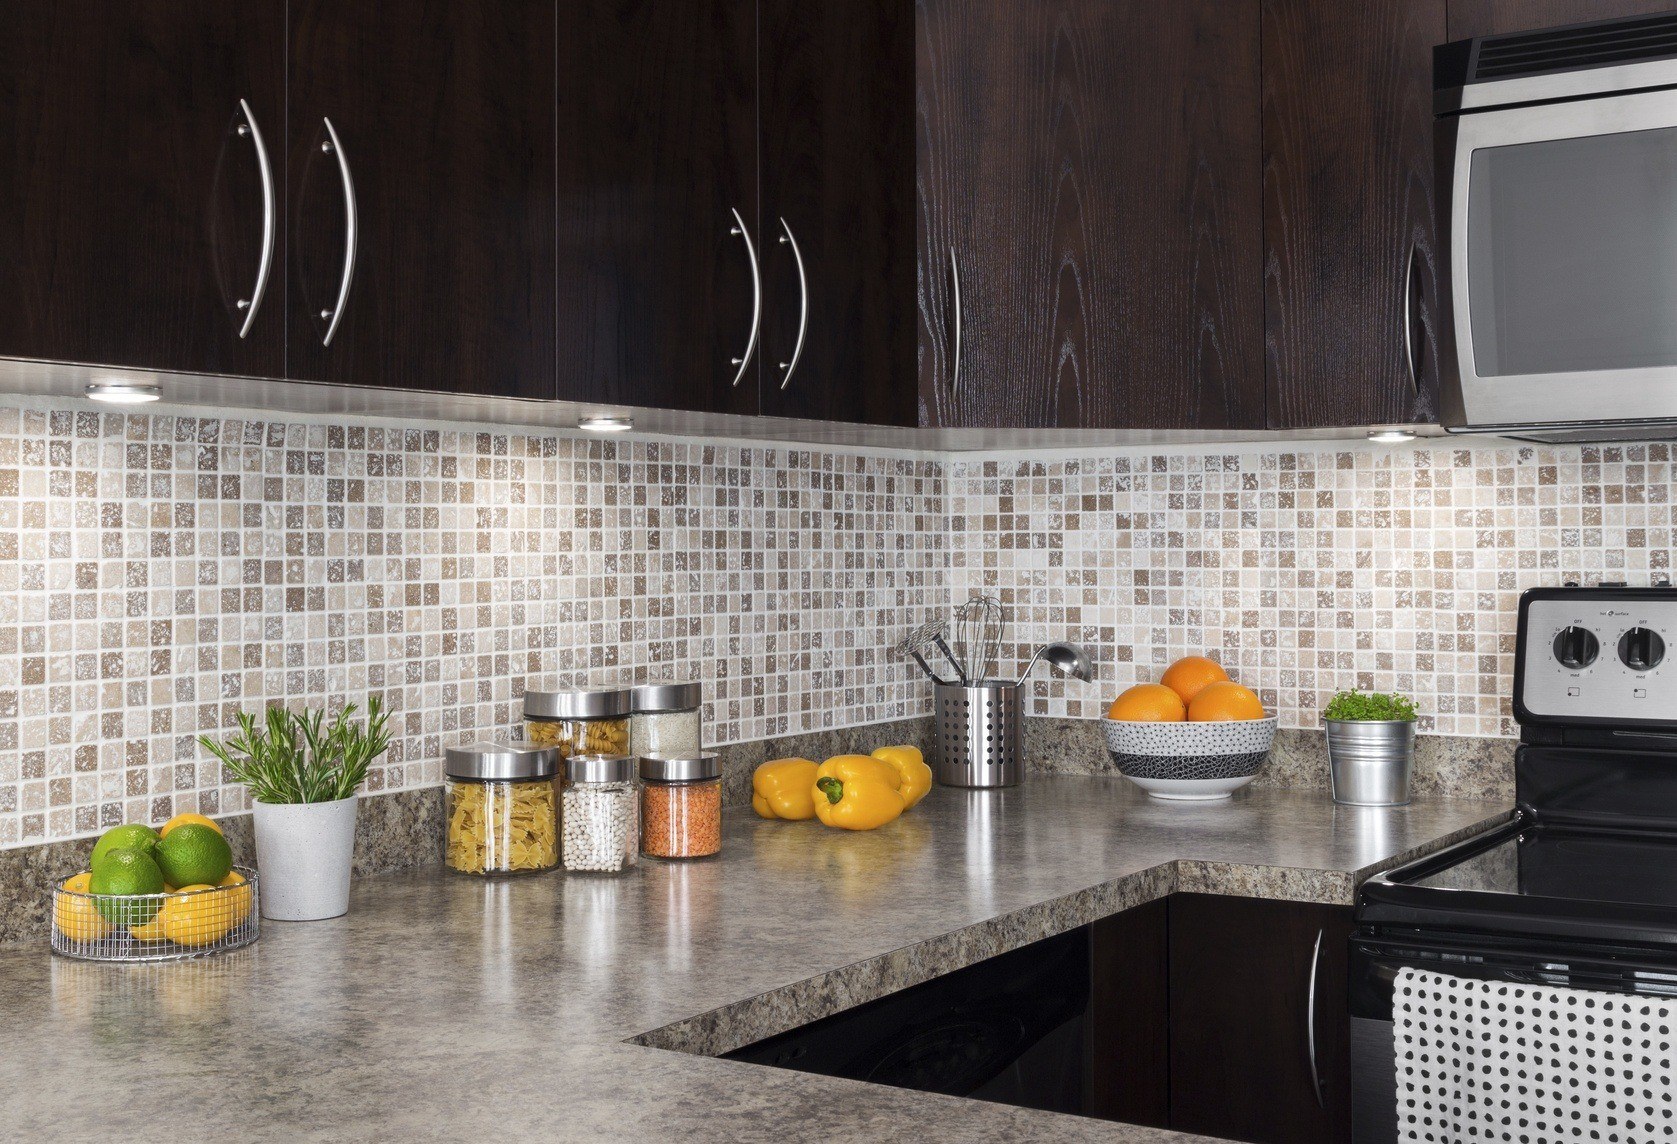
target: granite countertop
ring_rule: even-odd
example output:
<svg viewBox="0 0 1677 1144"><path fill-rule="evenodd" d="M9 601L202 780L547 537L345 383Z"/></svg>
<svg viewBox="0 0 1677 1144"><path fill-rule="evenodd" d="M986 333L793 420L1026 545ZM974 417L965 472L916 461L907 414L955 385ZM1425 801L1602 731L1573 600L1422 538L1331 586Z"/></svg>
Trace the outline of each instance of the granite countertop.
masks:
<svg viewBox="0 0 1677 1144"><path fill-rule="evenodd" d="M1223 804L1160 804L1115 777L1037 776L1016 790L981 793L939 789L907 816L873 833L851 834L733 813L721 859L681 865L645 864L625 877L551 874L493 883L429 870L360 879L348 917L303 925L266 922L255 947L202 961L148 966L97 965L51 958L42 941L0 951L0 1004L11 1041L0 1062L4 1134L11 1138L238 1139L552 1138L561 1140L852 1141L882 1139L1167 1141L1197 1137L862 1084L692 1055L727 1050L1178 889L1349 904L1362 876L1504 820L1506 804L1428 798L1395 810L1335 807L1322 793L1249 788Z"/></svg>

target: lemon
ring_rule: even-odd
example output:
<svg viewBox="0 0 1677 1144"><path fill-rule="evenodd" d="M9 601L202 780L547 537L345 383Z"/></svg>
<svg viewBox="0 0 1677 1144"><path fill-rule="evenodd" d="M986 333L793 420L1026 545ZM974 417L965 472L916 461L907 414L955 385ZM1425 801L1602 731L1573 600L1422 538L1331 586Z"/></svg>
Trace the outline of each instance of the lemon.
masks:
<svg viewBox="0 0 1677 1144"><path fill-rule="evenodd" d="M163 928L163 911L162 909L148 922L141 925L131 926L130 933L135 940L145 942L156 942L166 940L166 935Z"/></svg>
<svg viewBox="0 0 1677 1144"><path fill-rule="evenodd" d="M222 895L229 901L234 925L242 924L249 916L252 906L252 891L247 888ZM246 880L242 875L235 871L230 873L219 883L219 887L245 886Z"/></svg>
<svg viewBox="0 0 1677 1144"><path fill-rule="evenodd" d="M126 824L109 829L99 838L94 847L89 862L89 871L97 871L105 856L114 850L125 849L149 853L157 843L159 836L151 827L141 824Z"/></svg>
<svg viewBox="0 0 1677 1144"><path fill-rule="evenodd" d="M76 942L95 941L109 933L111 928L98 911L90 898L76 895L89 895L90 872L82 872L66 880L60 888L68 893L55 896L54 911L54 925L66 938Z"/></svg>
<svg viewBox="0 0 1677 1144"><path fill-rule="evenodd" d="M160 896L164 890L165 880L152 856L138 850L116 849L106 853L92 871L89 886L97 910L107 921L119 926L142 926L153 919L160 907Z"/></svg>
<svg viewBox="0 0 1677 1144"><path fill-rule="evenodd" d="M157 846L156 859L166 882L183 888L193 885L217 886L231 870L232 857L230 847L220 832L213 827L195 823L185 823L174 827Z"/></svg>
<svg viewBox="0 0 1677 1144"><path fill-rule="evenodd" d="M190 824L205 826L219 834L222 833L218 825L211 819L203 815L195 813L181 813L170 819L159 831L159 838L165 838L177 827Z"/></svg>
<svg viewBox="0 0 1677 1144"><path fill-rule="evenodd" d="M236 896L218 892L213 885L200 884L184 886L177 894L169 896L158 917L164 935L171 941L188 946L206 946L220 940L235 924L235 904L231 899Z"/></svg>

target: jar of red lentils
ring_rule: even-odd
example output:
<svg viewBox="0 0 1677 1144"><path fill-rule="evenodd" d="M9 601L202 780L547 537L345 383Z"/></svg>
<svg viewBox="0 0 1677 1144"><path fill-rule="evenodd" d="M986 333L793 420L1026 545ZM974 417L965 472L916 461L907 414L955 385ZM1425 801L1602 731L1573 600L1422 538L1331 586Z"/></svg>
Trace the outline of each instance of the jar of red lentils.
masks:
<svg viewBox="0 0 1677 1144"><path fill-rule="evenodd" d="M644 757L640 760L641 794L641 854L650 857L668 859L691 859L716 855L721 847L722 787L719 760L714 753L685 758Z"/></svg>

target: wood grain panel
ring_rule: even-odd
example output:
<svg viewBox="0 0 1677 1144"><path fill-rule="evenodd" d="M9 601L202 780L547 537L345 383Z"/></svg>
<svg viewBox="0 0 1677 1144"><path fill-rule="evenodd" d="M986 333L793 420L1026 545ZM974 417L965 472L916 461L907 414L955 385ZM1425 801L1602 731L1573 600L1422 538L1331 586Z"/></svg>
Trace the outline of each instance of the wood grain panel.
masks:
<svg viewBox="0 0 1677 1144"><path fill-rule="evenodd" d="M1590 21L1671 12L1673 0L1448 0L1448 37L1453 40L1488 35L1534 30Z"/></svg>
<svg viewBox="0 0 1677 1144"><path fill-rule="evenodd" d="M285 167L284 0L257 0L235 5L213 0L60 0L8 5L0 41L0 355L196 372L281 376L284 365L284 262L281 230L268 290L247 338L238 337L257 275L264 218L258 160L250 138L238 136L241 99L247 101L264 136L280 197Z"/></svg>
<svg viewBox="0 0 1677 1144"><path fill-rule="evenodd" d="M307 380L537 398L555 395L555 0L500 0L492 4L462 4L433 0L292 0L289 72L293 242L289 375ZM331 347L322 347L326 311L335 305L345 246L342 191L335 156L322 152L324 118L331 117L352 169L361 224L352 291Z"/></svg>
<svg viewBox="0 0 1677 1144"><path fill-rule="evenodd" d="M1263 0L1264 273L1269 426L1283 428L1434 420L1437 408L1437 298L1443 258L1435 243L1435 197L1432 167L1431 48L1445 38L1444 0ZM1404 353L1405 307L1409 307L1418 386L1412 381ZM1414 276L1405 277L1413 255Z"/></svg>
<svg viewBox="0 0 1677 1144"><path fill-rule="evenodd" d="M1161 899L1097 921L1091 926L1091 1017L1088 1040L1088 1070L1084 1114L1101 1118L1168 1128L1169 1110L1168 901Z"/></svg>
<svg viewBox="0 0 1677 1144"><path fill-rule="evenodd" d="M949 425L1216 428L1259 425L1262 415L1259 291L1260 227L1257 5L1246 2L1158 4L1135 0L1053 0L1025 5L999 0L921 0L918 40L919 288L921 396L929 421ZM949 249L959 257L962 299L960 393L952 390L954 329Z"/></svg>

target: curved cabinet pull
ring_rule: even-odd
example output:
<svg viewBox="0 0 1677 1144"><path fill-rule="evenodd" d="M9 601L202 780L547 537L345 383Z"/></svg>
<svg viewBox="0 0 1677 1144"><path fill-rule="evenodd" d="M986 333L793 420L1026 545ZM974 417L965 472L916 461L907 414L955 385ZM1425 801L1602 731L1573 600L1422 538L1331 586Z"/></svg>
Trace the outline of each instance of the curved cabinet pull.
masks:
<svg viewBox="0 0 1677 1144"><path fill-rule="evenodd" d="M1406 366L1411 384L1418 396L1420 390L1420 383L1416 368L1413 344L1412 318L1414 277L1417 249L1413 241L1409 250L1403 281L1402 307L1403 317L1403 345Z"/></svg>
<svg viewBox="0 0 1677 1144"><path fill-rule="evenodd" d="M736 388L743 378L758 344L762 306L762 294L759 265L755 248L743 218L737 208L731 208L736 225L730 229L730 234L740 236L745 244L752 279L753 309L748 344L742 356L731 358L731 363L739 367L731 385Z"/></svg>
<svg viewBox="0 0 1677 1144"><path fill-rule="evenodd" d="M1307 991L1306 1019L1307 1023L1307 1046L1310 1074L1316 1099L1319 1106L1325 1109L1325 1101L1322 1081L1318 1065L1316 1037L1316 1010L1318 978L1323 940L1325 936L1325 929L1319 929L1312 954Z"/></svg>
<svg viewBox="0 0 1677 1144"><path fill-rule="evenodd" d="M325 117L323 121L328 138L322 145L322 150L335 156L341 177L345 206L345 252L337 298L334 308L320 312L320 318L328 323L322 342L323 347L330 345L341 320L353 280L358 243L358 213L351 169L340 139L330 119Z"/></svg>
<svg viewBox="0 0 1677 1144"><path fill-rule="evenodd" d="M264 297L271 270L276 228L275 190L272 171L262 134L248 102L242 98L238 103L243 121L237 129L239 136L248 135L254 147L262 183L263 209L263 234L257 277L250 298L238 300L237 306L245 315L237 336L242 340L248 335Z"/></svg>
<svg viewBox="0 0 1677 1144"><path fill-rule="evenodd" d="M779 389L786 389L797 366L804 348L810 304L807 278L799 247L786 221L781 217L780 222L784 232L779 241L790 246L795 262L800 286L801 304L797 338L789 362L780 362L779 367L785 373Z"/></svg>
<svg viewBox="0 0 1677 1144"><path fill-rule="evenodd" d="M949 252L949 259L952 289L953 327L953 346L950 391L952 396L958 396L960 391L960 381L962 346L962 305L960 271L955 247L951 245Z"/></svg>

